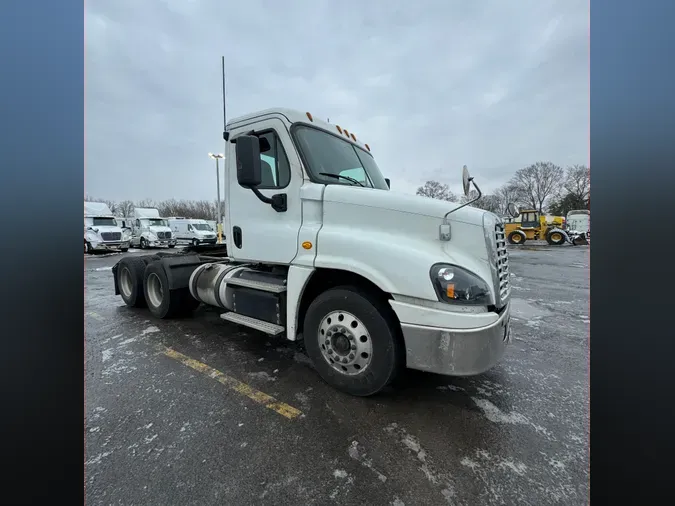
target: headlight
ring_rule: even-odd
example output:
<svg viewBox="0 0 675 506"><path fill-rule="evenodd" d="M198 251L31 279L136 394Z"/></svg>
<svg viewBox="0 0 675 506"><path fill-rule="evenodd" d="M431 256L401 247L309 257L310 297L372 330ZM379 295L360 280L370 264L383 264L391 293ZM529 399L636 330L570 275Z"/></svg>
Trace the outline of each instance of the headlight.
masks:
<svg viewBox="0 0 675 506"><path fill-rule="evenodd" d="M456 303L470 305L492 305L492 300L490 290L486 282L476 275L462 268L448 264L436 264L431 269L430 273L432 282L435 290L440 301L451 303Z"/></svg>

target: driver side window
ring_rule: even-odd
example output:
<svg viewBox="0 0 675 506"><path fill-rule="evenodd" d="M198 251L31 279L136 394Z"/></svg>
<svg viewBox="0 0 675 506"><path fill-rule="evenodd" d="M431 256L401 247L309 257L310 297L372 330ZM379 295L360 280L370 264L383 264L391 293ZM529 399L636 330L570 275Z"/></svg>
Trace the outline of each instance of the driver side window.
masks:
<svg viewBox="0 0 675 506"><path fill-rule="evenodd" d="M261 140L263 139L268 142L261 142L261 184L257 187L260 189L277 189L284 188L290 183L290 165L281 141L274 131L270 131L258 136ZM264 144L267 149L263 151Z"/></svg>

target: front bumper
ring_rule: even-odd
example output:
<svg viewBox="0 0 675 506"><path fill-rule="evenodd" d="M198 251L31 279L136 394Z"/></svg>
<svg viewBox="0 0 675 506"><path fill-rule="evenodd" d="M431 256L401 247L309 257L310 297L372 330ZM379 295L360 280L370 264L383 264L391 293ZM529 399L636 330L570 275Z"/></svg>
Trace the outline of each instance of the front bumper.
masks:
<svg viewBox="0 0 675 506"><path fill-rule="evenodd" d="M91 249L95 251L102 251L100 250L109 251L116 251L122 249L129 249L130 245L129 241L123 241L119 242L118 241L114 242L90 242Z"/></svg>
<svg viewBox="0 0 675 506"><path fill-rule="evenodd" d="M148 241L148 245L152 247L173 246L175 246L177 241L173 239L169 240L164 240Z"/></svg>
<svg viewBox="0 0 675 506"><path fill-rule="evenodd" d="M451 376L472 376L487 371L496 365L502 357L511 339L510 332L510 301L494 321L488 325L471 328L450 328L408 323L401 324L406 349L407 367L413 369Z"/></svg>

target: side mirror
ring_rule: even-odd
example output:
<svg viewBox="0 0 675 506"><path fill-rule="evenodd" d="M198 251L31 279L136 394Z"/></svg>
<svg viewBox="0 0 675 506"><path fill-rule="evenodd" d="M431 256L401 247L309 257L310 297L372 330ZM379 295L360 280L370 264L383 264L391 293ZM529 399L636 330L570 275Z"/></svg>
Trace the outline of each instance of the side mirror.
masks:
<svg viewBox="0 0 675 506"><path fill-rule="evenodd" d="M261 170L260 147L260 142L258 137L250 135L243 135L236 138L236 149L237 179L239 184L244 187L253 188L261 185Z"/></svg>
<svg viewBox="0 0 675 506"><path fill-rule="evenodd" d="M385 181L389 189L391 188L391 183L389 178L385 178Z"/></svg>
<svg viewBox="0 0 675 506"><path fill-rule="evenodd" d="M469 196L470 190L470 183L472 180L470 174L466 165L464 165L462 171L462 179L463 191L465 196Z"/></svg>
<svg viewBox="0 0 675 506"><path fill-rule="evenodd" d="M520 213L520 212L517 206L513 203L508 203L507 206L507 211L509 215L513 218L519 217Z"/></svg>

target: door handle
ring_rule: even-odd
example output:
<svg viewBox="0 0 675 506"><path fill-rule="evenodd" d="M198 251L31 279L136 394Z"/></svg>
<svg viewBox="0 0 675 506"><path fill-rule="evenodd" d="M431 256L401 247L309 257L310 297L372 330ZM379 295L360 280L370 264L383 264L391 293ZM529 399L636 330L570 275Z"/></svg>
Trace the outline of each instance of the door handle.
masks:
<svg viewBox="0 0 675 506"><path fill-rule="evenodd" d="M234 243L237 248L241 249L242 245L242 231L240 227L238 226L234 226L233 229L233 239Z"/></svg>

